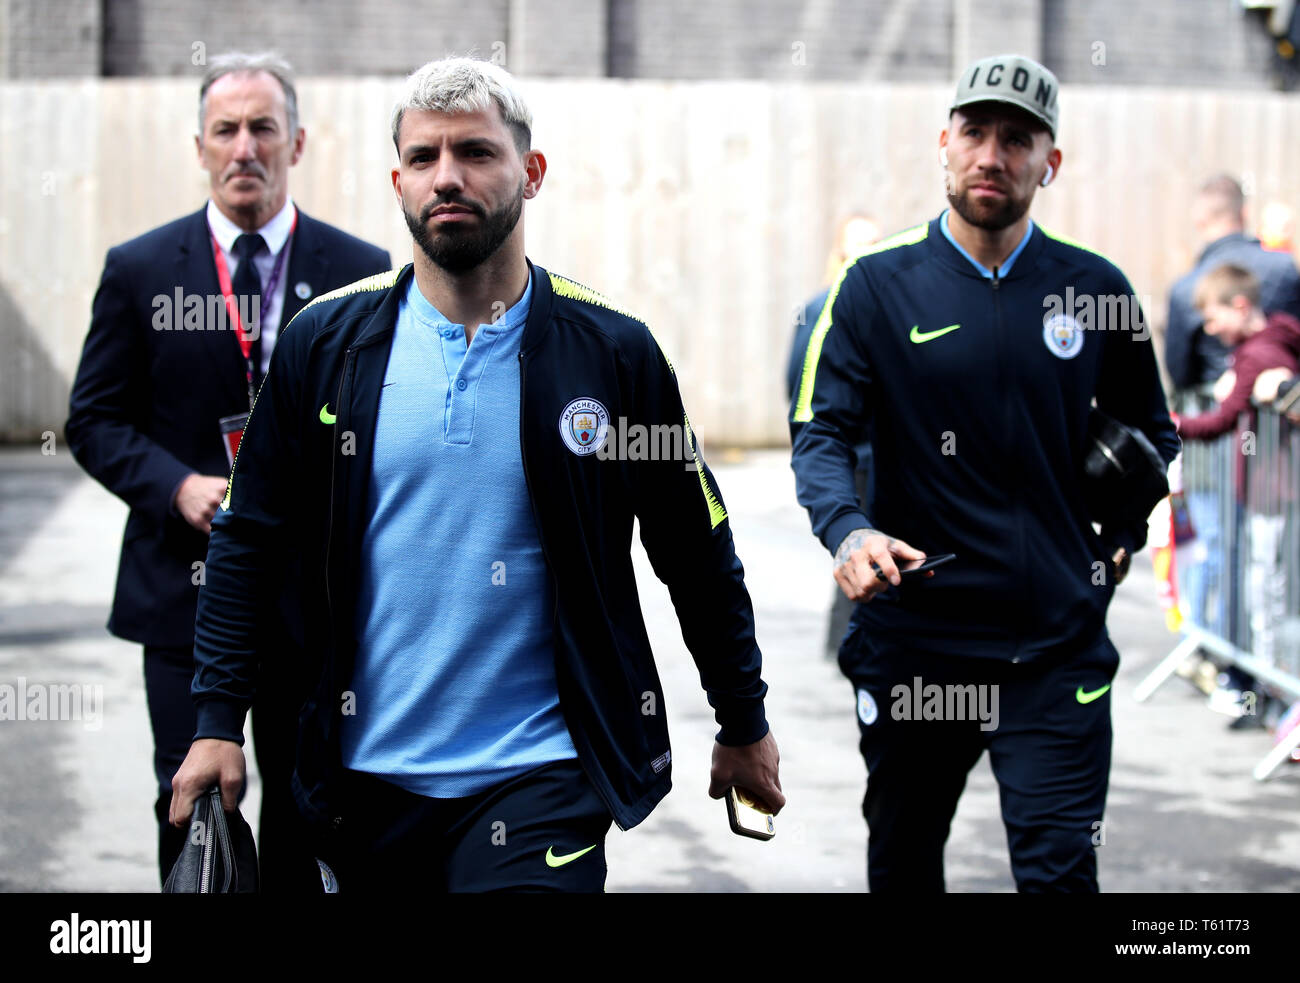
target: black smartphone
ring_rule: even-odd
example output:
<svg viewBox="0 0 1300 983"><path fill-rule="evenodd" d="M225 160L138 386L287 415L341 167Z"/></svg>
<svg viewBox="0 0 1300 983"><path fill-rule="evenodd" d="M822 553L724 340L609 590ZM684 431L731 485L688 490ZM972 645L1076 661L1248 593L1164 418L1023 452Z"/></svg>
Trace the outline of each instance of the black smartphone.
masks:
<svg viewBox="0 0 1300 983"><path fill-rule="evenodd" d="M900 575L904 577L921 574L950 561L956 558L956 553L946 553L927 556L924 560L914 560L898 566Z"/></svg>
<svg viewBox="0 0 1300 983"><path fill-rule="evenodd" d="M774 817L768 813L745 791L732 786L724 797L726 803L728 818L731 829L735 834L763 840L770 840L775 836Z"/></svg>

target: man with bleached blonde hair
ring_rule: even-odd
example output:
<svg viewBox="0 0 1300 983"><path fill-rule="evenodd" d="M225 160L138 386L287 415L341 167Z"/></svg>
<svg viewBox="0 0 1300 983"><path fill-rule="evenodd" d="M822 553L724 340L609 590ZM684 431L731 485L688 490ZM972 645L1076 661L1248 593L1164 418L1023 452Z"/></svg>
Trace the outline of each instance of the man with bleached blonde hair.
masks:
<svg viewBox="0 0 1300 983"><path fill-rule="evenodd" d="M696 445L671 365L645 325L593 290L535 266L524 255L523 203L540 193L546 158L531 146L531 116L507 72L481 61L451 59L429 63L411 76L392 118L398 160L390 178L415 246L413 264L322 298L298 318L278 349L215 527L197 621L199 736L177 781L172 820L183 823L192 797L217 780L228 798L243 776L238 734L251 691L246 681L247 583L275 574L291 543L303 549L314 694L303 708L296 785L300 806L319 831L316 853L326 891L388 892L416 882L432 891L601 891L605 881L604 839L612 821L626 830L643 820L670 788L671 758L661 688L640 611L629 550L634 518L656 572L667 585L718 722L709 794L718 799L741 787L774 814L783 804L750 603L720 492ZM676 428L684 436L677 461L606 452L617 427Z"/></svg>

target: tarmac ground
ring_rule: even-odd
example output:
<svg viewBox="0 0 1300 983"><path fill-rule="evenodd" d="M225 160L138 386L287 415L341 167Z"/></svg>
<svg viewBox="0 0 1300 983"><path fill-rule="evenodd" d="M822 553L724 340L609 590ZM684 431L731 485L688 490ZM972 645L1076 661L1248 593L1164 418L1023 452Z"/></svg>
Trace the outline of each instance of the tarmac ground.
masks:
<svg viewBox="0 0 1300 983"><path fill-rule="evenodd" d="M126 507L79 470L64 446L50 455L35 447L0 448L0 684L76 685L89 695L80 720L0 720L0 891L157 892L150 736L139 648L105 631ZM822 652L830 590L829 557L811 535L806 515L796 503L787 452L713 453L710 458L724 495L754 605L769 694L766 710L780 749L782 786L789 800L770 843L732 835L722 803L706 796L715 723L667 596L637 544L637 571L642 603L664 688L672 741L674 790L644 823L629 832L612 829L607 842L609 892L860 892L865 890L864 764L859 756L854 691ZM1111 605L1109 628L1123 659L1113 690L1114 751L1099 877L1103 892L1294 892L1300 889L1300 766L1284 766L1267 782L1253 781L1250 770L1272 745L1264 730L1230 731L1189 683L1173 677L1145 705L1134 702L1133 688L1175 644L1158 607L1149 555L1143 552ZM995 784L985 756L971 772L945 852L948 889L957 892L1014 891ZM244 816L256 817L259 792L252 767Z"/></svg>

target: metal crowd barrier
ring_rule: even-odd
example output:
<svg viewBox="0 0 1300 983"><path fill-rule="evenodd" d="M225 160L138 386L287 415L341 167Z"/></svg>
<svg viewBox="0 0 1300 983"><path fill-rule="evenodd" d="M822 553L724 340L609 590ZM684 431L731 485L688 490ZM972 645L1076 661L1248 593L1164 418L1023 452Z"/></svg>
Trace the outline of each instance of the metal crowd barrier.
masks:
<svg viewBox="0 0 1300 983"><path fill-rule="evenodd" d="M1175 545L1176 555L1190 549L1191 557L1179 557L1177 588L1186 616L1183 639L1138 686L1134 694L1139 703L1148 699L1193 653L1200 651L1222 667L1232 664L1255 678L1264 691L1290 705L1300 699L1300 462L1300 428L1266 407L1241 415L1234 430L1210 442L1184 440L1182 454L1183 493L1197 538ZM1254 778L1263 781L1300 746L1300 727L1296 727L1253 769ZM1214 405L1204 394L1186 396L1177 407L1181 415L1194 416Z"/></svg>

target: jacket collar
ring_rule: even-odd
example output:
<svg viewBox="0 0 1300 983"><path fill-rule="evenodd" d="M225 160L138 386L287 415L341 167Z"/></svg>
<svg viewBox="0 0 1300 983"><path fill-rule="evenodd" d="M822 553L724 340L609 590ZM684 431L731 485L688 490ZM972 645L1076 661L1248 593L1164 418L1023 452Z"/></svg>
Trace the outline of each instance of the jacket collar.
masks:
<svg viewBox="0 0 1300 983"><path fill-rule="evenodd" d="M285 325L313 298L329 289L331 282L331 257L319 232L319 224L297 206L298 223L289 244L290 252L285 284L283 310L280 323Z"/></svg>
<svg viewBox="0 0 1300 983"><path fill-rule="evenodd" d="M393 285L386 292L379 306L359 332L349 348L358 349L389 338L395 330L397 316L401 301L413 277L413 263L407 263L400 271Z"/></svg>
<svg viewBox="0 0 1300 983"><path fill-rule="evenodd" d="M287 197L283 208L263 226L256 231L263 239L272 256L277 255L287 242L293 223L295 205L291 197ZM235 242L245 232L220 210L213 200L209 199L205 211L205 217L211 231L224 251L231 254Z"/></svg>
<svg viewBox="0 0 1300 983"><path fill-rule="evenodd" d="M521 341L521 353L530 351L541 343L550 325L554 302L554 295L549 274L546 270L528 261L533 292L531 304Z"/></svg>
<svg viewBox="0 0 1300 983"><path fill-rule="evenodd" d="M179 269L183 273L193 270L206 270L211 289L218 290L217 281L207 221L206 204L197 211L191 214L180 224L177 245ZM178 279L177 283L186 283L187 279ZM190 263L198 264L191 268Z"/></svg>
<svg viewBox="0 0 1300 983"><path fill-rule="evenodd" d="M351 347L355 349L389 338L395 329L399 307L414 275L413 263L408 263L401 270L394 284L387 292L379 307L358 334ZM546 270L527 260L532 290L532 299L521 342L521 352L525 352L539 344L548 328L554 303L554 297L549 275Z"/></svg>
<svg viewBox="0 0 1300 983"><path fill-rule="evenodd" d="M936 217L930 221L926 241L931 252L946 266L966 277L987 283L991 282L977 271L971 263L944 235L940 226L940 218ZM1000 273L998 280L1017 280L1025 276L1036 267L1037 259L1042 250L1046 237L1038 222L1033 222L1029 240L1020 253L1008 274L1004 278Z"/></svg>
<svg viewBox="0 0 1300 983"><path fill-rule="evenodd" d="M1198 265L1202 264L1213 254L1229 246L1242 243L1258 243L1257 239L1242 232L1236 232L1223 236L1209 243L1203 248L1197 261Z"/></svg>
<svg viewBox="0 0 1300 983"><path fill-rule="evenodd" d="M319 295L330 282L330 257L318 232L317 223L297 207L298 223L290 243L290 254L280 324L284 326L314 297ZM192 284L196 275L201 279L199 293L218 293L219 289L211 247L206 203L182 223L178 243L178 283Z"/></svg>
<svg viewBox="0 0 1300 983"><path fill-rule="evenodd" d="M172 282L187 294L213 298L220 294L205 205L180 222L179 237L176 241L176 259ZM203 331L196 343L207 349L215 365L222 367L214 375L228 391L229 398L236 399L234 393L243 393L245 389L245 363L233 331Z"/></svg>

